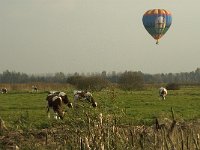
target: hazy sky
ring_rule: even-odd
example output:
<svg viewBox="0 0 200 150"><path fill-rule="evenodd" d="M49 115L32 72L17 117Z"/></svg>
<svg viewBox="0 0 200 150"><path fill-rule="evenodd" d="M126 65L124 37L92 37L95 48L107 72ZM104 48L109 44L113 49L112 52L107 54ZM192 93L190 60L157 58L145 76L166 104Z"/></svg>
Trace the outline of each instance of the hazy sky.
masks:
<svg viewBox="0 0 200 150"><path fill-rule="evenodd" d="M62 72L66 73L83 72L101 72L104 70L108 72L115 71L119 72L127 70L136 71L141 71L144 73L173 73L194 71L200 64L200 40L198 36L200 35L200 20L199 16L200 12L200 0L0 0L0 72L7 70L28 73L49 73ZM143 15L148 9L160 8L168 10L172 13L172 24L169 30L160 41L159 45L155 45L155 40L149 35L143 26L142 19Z"/></svg>

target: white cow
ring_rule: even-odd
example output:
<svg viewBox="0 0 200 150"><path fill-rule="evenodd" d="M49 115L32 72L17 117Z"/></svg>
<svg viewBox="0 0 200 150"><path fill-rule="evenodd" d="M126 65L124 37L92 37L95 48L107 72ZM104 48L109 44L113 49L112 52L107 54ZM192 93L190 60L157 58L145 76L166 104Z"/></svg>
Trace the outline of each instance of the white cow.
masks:
<svg viewBox="0 0 200 150"><path fill-rule="evenodd" d="M163 87L162 86L159 90L159 91L160 98L161 96L164 101L165 99L165 98L167 95L167 89Z"/></svg>

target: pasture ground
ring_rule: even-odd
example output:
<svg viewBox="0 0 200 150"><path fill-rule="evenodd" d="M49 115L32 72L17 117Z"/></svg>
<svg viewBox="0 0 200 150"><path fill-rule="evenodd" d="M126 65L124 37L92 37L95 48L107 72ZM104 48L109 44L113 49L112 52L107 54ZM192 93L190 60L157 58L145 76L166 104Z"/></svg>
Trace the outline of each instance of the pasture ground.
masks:
<svg viewBox="0 0 200 150"><path fill-rule="evenodd" d="M164 149L176 147L179 148L198 148L200 141L199 136L200 132L199 128L200 124L200 87L196 86L187 86L175 91L169 91L166 100L161 100L158 96L158 88L150 88L140 91L124 91L112 88L103 90L99 92L93 92L93 95L98 104L98 108L94 108L89 104L85 102L79 102L77 108L70 109L65 107L66 113L64 120L47 119L46 110L46 103L47 89L41 88L38 93L32 93L28 90L19 89L11 90L6 94L0 94L0 116L4 123L6 129L3 128L1 122L0 131L0 149L17 146L21 149L81 149L104 149L144 149L146 146L152 149ZM57 90L61 90L67 93L73 103L73 88L67 86L63 88L57 85L52 89ZM155 119L157 118L160 124L164 124L166 128L160 128L160 131L155 131ZM174 120L176 123L176 130L170 130L174 129L173 124ZM171 107L175 111L172 116Z"/></svg>

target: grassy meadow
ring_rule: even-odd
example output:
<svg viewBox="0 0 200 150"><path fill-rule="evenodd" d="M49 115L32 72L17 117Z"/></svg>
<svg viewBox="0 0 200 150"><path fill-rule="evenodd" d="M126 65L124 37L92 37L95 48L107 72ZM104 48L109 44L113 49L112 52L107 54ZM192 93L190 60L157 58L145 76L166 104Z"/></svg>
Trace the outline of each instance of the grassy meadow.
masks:
<svg viewBox="0 0 200 150"><path fill-rule="evenodd" d="M199 148L200 136L199 138L200 98L200 87L196 86L187 86L183 87L179 90L169 91L166 100L161 100L158 95L158 87L150 87L140 91L123 91L113 87L96 92L94 90L93 95L98 104L98 108L93 108L88 102L79 102L77 107L72 109L65 107L66 112L64 120L55 120L51 109L51 119L47 119L46 108L46 98L48 90L60 90L66 92L73 103L73 92L74 88L67 85L58 84L50 85L46 85L40 84L38 93L32 93L30 85L9 85L9 90L7 94L0 94L0 115L1 119L0 134L0 148L19 147L22 149L106 149L170 149L174 148L181 149L188 149ZM156 120L158 120L159 127L155 129Z"/></svg>

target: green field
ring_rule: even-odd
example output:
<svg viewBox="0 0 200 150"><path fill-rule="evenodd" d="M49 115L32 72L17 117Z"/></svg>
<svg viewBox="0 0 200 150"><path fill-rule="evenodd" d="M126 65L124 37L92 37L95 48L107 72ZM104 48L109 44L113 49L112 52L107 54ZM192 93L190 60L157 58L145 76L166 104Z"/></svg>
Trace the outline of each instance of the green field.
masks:
<svg viewBox="0 0 200 150"><path fill-rule="evenodd" d="M140 123L152 121L156 117L163 116L167 117L171 114L170 110L172 106L174 110L177 118L181 118L185 120L191 120L195 119L200 118L200 87L182 87L181 90L168 91L168 94L166 100L161 100L158 95L158 89L156 88L146 90L142 91L131 91L131 92L114 89L114 91L108 90L104 90L100 92L94 92L93 94L95 99L98 103L98 107L95 109L92 108L90 104L81 102L79 104L79 108L70 109L66 107L67 113L65 119L72 115L76 112L80 112L80 113L89 111L89 113L95 113L93 114L103 113L103 115L111 114L119 117L123 116L125 122ZM24 113L28 114L34 124L39 122L46 121L46 100L47 93L40 91L39 93L21 92L12 91L7 94L0 94L0 114L2 118L10 123ZM72 103L73 101L73 91L67 91L67 93Z"/></svg>
<svg viewBox="0 0 200 150"><path fill-rule="evenodd" d="M155 118L158 118L161 123L168 119L173 119L172 117L171 108L173 108L176 122L185 122L198 121L200 117L200 87L196 86L186 86L188 87L183 87L179 90L169 91L166 100L161 100L158 95L158 88L151 88L140 91L124 91L117 89L108 89L97 92L93 92L93 95L98 104L98 108L93 108L89 103L83 102L78 102L78 107L72 109L65 107L66 113L64 120L55 120L52 115L50 120L47 118L46 109L46 100L47 93L43 91L39 91L38 93L33 93L25 91L11 91L6 94L0 94L0 116L4 121L9 131L16 131L21 130L28 133L32 130L42 131L45 129L49 130L55 128L58 130L64 126L71 135L76 134L72 137L90 137L87 132L94 132L95 125L102 124L98 115L102 113L104 128L106 125L106 136L108 128L113 126L123 128L123 130L129 130L130 127L134 127L139 125L152 126L155 122ZM65 91L68 95L71 101L73 102L73 89L69 89ZM78 148L77 144L70 141L72 143L70 144L66 142L66 146ZM7 134L7 132L0 131L1 135ZM36 149L41 146L32 146ZM6 143L0 143L3 147ZM48 146L47 142L45 148L49 147ZM86 147L87 143L83 146ZM107 148L111 147L110 144ZM53 114L52 110L51 114Z"/></svg>

